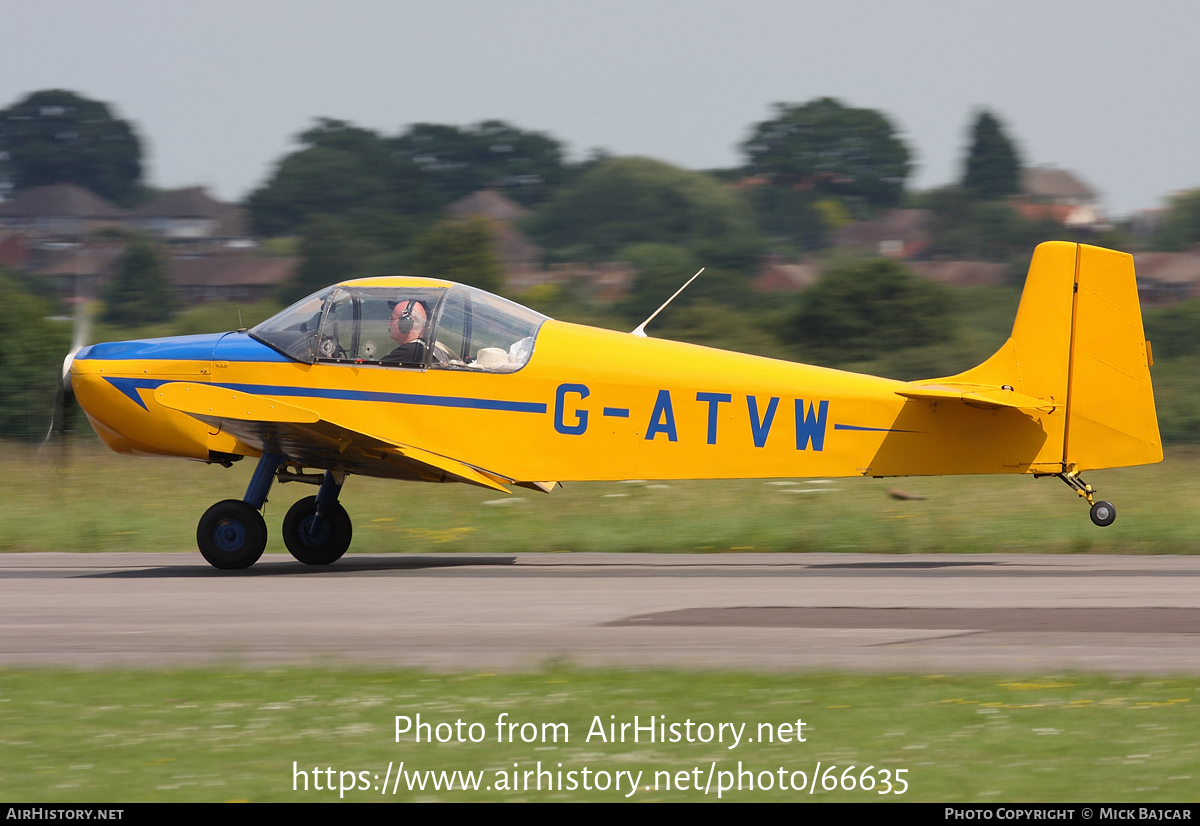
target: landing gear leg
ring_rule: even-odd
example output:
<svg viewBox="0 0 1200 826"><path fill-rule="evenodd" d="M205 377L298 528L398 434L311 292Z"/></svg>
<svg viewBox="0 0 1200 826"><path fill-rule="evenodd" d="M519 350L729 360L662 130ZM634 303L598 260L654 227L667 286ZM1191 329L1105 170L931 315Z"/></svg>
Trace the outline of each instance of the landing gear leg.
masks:
<svg viewBox="0 0 1200 826"><path fill-rule="evenodd" d="M219 569L246 569L259 559L265 548L267 537L265 522L260 512L271 486L277 469L284 460L282 456L264 453L258 463L243 500L225 500L210 507L200 519L197 529L197 542L204 559Z"/></svg>
<svg viewBox="0 0 1200 826"><path fill-rule="evenodd" d="M352 538L352 523L347 513L337 500L344 476L326 471L317 495L304 498L295 503L288 512L283 523L283 535L285 544L296 559L308 565L327 565L339 559L347 550Z"/></svg>
<svg viewBox="0 0 1200 826"><path fill-rule="evenodd" d="M1102 500L1095 500L1096 491L1079 477L1078 472L1054 474L1074 490L1091 505L1090 517L1094 524L1100 527L1110 526L1116 519L1116 510L1112 503Z"/></svg>

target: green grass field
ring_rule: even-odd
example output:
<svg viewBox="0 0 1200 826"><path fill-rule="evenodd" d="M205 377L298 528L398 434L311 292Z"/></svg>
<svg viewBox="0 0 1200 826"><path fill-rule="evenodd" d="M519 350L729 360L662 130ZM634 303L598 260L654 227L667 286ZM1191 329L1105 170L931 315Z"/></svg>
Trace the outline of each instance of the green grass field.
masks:
<svg viewBox="0 0 1200 826"><path fill-rule="evenodd" d="M1175 447L1161 465L1096 472L1088 480L1118 508L1118 522L1103 530L1090 524L1086 504L1058 480L1014 476L872 479L593 483L570 484L547 495L519 489L513 498L472 486L407 483L350 477L341 497L355 523L352 552L726 552L730 551L987 552L1190 554L1200 550L1200 450ZM179 460L130 458L113 454L92 438L42 452L14 443L0 443L0 490L7 508L0 526L0 551L195 551L195 524L208 505L226 498L241 498L253 468L252 459L228 469ZM290 503L313 492L311 486L275 485L265 512L271 536L267 552L285 553L278 528ZM923 496L923 500L898 500L888 495L889 488Z"/></svg>
<svg viewBox="0 0 1200 826"><path fill-rule="evenodd" d="M554 667L542 673L511 675L297 670L136 672L0 671L0 799L7 801L337 801L343 784L347 801L455 800L623 800L629 788L587 791L558 789L557 771L572 771L643 772L634 800L713 800L719 784L736 782L738 763L755 774L755 790L722 792L722 800L1009 802L1028 801L1196 801L1200 773L1199 679L1149 680L1070 675L1029 679L951 676L752 675L740 673L582 671ZM594 722L630 722L660 714L664 723L746 724L734 749L729 728L721 731L724 742L630 742L605 742L590 732ZM463 721L464 741L476 721L478 742L415 743L410 732L395 743L396 714L434 723ZM429 770L483 773L479 791L408 790L409 778ZM536 724L536 742L496 742L496 719L507 711L507 722ZM537 761L555 773L555 790L525 790L523 772L536 770ZM542 742L542 723L566 723L569 740L556 742ZM783 722L791 742L758 742L759 724L770 724L777 739ZM880 795L885 778L908 780L905 794ZM510 787L515 764L518 790L498 790L498 772L507 772ZM846 789L869 769L875 789ZM828 790L809 792L817 763ZM694 790L697 767L702 788L710 771L714 777L708 796ZM779 768L786 769L789 787L807 783L802 791L779 789ZM322 790L332 780L335 791L316 791L312 768L320 768ZM680 771L689 771L688 790L676 789ZM772 789L759 789L763 771L771 772ZM393 781L385 794L381 788L390 761ZM396 767L403 760L405 772L394 795ZM795 742L797 719L806 742ZM309 781L294 775L293 760Z"/></svg>

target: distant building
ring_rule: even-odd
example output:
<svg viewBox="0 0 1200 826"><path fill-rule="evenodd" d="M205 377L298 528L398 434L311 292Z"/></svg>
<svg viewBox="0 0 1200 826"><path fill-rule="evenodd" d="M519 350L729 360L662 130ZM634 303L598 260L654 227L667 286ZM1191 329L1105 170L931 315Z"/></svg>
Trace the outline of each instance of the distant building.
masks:
<svg viewBox="0 0 1200 826"><path fill-rule="evenodd" d="M113 274L116 262L125 250L124 241L100 240L88 240L76 242L39 238L23 238L24 258L21 269L48 281L64 296L80 294L97 295Z"/></svg>
<svg viewBox="0 0 1200 826"><path fill-rule="evenodd" d="M1200 246L1188 252L1176 253L1151 252L1133 254L1139 299L1145 305L1168 304L1200 296Z"/></svg>
<svg viewBox="0 0 1200 826"><path fill-rule="evenodd" d="M99 229L124 226L130 213L84 188L68 184L57 184L23 190L10 200L0 203L0 227L45 235L64 237L78 237Z"/></svg>
<svg viewBox="0 0 1200 826"><path fill-rule="evenodd" d="M1130 232L1136 237L1143 240L1153 237L1162 226L1168 214L1168 208L1159 207L1137 210L1131 214L1129 222Z"/></svg>
<svg viewBox="0 0 1200 826"><path fill-rule="evenodd" d="M13 232L0 232L0 266L18 269L23 267L28 257L25 238L21 233Z"/></svg>
<svg viewBox="0 0 1200 826"><path fill-rule="evenodd" d="M446 209L446 213L453 218L483 217L499 223L510 223L532 215L531 211L501 193L491 190L481 190L468 195L449 205Z"/></svg>
<svg viewBox="0 0 1200 826"><path fill-rule="evenodd" d="M767 256L760 261L757 273L753 281L754 289L760 292L793 292L805 289L814 284L819 277L820 271L818 264L810 262L789 262L777 256Z"/></svg>
<svg viewBox="0 0 1200 826"><path fill-rule="evenodd" d="M1023 168L1020 178L1020 192L1032 201L1038 203L1060 204L1077 206L1098 205L1098 193L1069 171L1047 166Z"/></svg>
<svg viewBox="0 0 1200 826"><path fill-rule="evenodd" d="M1072 228L1099 228L1107 223L1100 206L1098 193L1071 172L1053 167L1030 167L1022 170L1020 181L1021 194L1014 202L1015 208L1024 216L1032 220L1052 220Z"/></svg>
<svg viewBox="0 0 1200 826"><path fill-rule="evenodd" d="M446 214L455 219L483 218L492 226L493 250L504 266L506 288L511 291L517 291L534 285L553 281L542 265L543 249L512 223L530 215L531 211L499 192L483 189L462 198L446 207Z"/></svg>
<svg viewBox="0 0 1200 826"><path fill-rule="evenodd" d="M252 302L272 297L281 284L294 276L301 260L293 257L266 257L232 253L205 255L175 255L170 258L168 264L170 277L180 301L186 304L206 303L217 301L235 301Z"/></svg>
<svg viewBox="0 0 1200 826"><path fill-rule="evenodd" d="M835 231L833 235L834 246L850 247L863 250L872 254L906 260L918 257L928 248L932 241L932 235L929 227L932 214L930 210L920 209L895 209L887 212L877 219L849 224Z"/></svg>
<svg viewBox="0 0 1200 826"><path fill-rule="evenodd" d="M129 217L129 225L167 241L223 240L249 239L250 235L245 210L212 198L199 186L167 191L134 209Z"/></svg>
<svg viewBox="0 0 1200 826"><path fill-rule="evenodd" d="M64 296L84 294L101 295L129 241L121 233L93 234L102 229L135 230L163 240L169 275L182 304L216 301L254 301L272 296L280 283L294 275L300 259L289 257L267 257L249 254L245 248L252 247L245 210L213 199L199 186L165 192L129 212L84 189L70 184L31 188L0 204L0 262L49 281Z"/></svg>
<svg viewBox="0 0 1200 826"><path fill-rule="evenodd" d="M908 267L917 274L931 280L959 286L980 285L1002 285L1007 281L1009 270L1008 265L1001 263L992 263L976 261L918 261L908 263Z"/></svg>

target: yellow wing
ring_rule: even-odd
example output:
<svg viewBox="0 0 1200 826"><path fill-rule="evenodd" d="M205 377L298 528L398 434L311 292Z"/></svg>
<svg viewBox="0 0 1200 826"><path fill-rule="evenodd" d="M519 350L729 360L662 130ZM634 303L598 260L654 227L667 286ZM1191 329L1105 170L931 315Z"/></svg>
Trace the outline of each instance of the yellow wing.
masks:
<svg viewBox="0 0 1200 826"><path fill-rule="evenodd" d="M376 435L364 433L323 419L313 411L275 399L207 384L175 382L162 385L154 391L154 399L164 407L182 412L231 434L245 444L259 451L275 453L308 466L357 472L370 468L377 475L426 481L460 481L509 493L504 482L542 489L537 483L522 483L498 473Z"/></svg>

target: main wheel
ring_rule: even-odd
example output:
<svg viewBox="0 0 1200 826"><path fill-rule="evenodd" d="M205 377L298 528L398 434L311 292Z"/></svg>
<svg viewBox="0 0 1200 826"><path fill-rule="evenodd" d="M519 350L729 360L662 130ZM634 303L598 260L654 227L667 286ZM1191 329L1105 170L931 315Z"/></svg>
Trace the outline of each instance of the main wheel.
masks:
<svg viewBox="0 0 1200 826"><path fill-rule="evenodd" d="M297 560L309 565L327 565L339 559L349 547L352 537L352 523L345 509L338 502L323 508L320 517L316 515L317 505L315 496L309 496L296 502L288 511L283 522L283 536L286 547Z"/></svg>
<svg viewBox="0 0 1200 826"><path fill-rule="evenodd" d="M1112 524L1115 521L1116 515L1115 507L1110 502L1104 501L1098 501L1092 507L1090 511L1090 517L1094 524L1101 527L1105 527Z"/></svg>
<svg viewBox="0 0 1200 826"><path fill-rule="evenodd" d="M264 519L258 511L240 500L221 501L209 508L200 519L197 529L197 542L201 553L210 564L219 569L243 569L249 567L257 561L264 551L267 539L267 531Z"/></svg>

